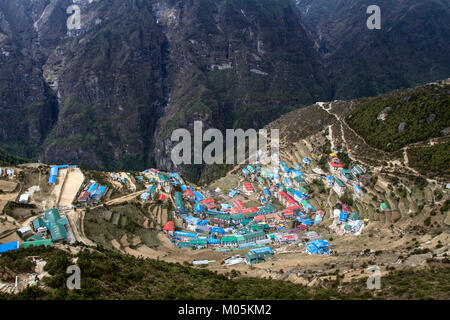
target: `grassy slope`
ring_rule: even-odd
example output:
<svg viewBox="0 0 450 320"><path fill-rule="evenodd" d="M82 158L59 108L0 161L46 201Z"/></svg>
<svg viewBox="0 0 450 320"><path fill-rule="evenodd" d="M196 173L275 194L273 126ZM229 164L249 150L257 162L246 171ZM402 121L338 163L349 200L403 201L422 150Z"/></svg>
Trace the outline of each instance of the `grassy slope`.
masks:
<svg viewBox="0 0 450 320"><path fill-rule="evenodd" d="M403 147L407 144L426 140L433 137L437 137L441 136L441 131L450 125L450 109L446 106L450 105L450 98L447 92L450 88L450 85L440 86L432 84L412 89L395 91L387 94L368 99L359 104L351 114L348 123L370 144L386 151L394 151ZM388 107L392 108L385 121L377 120L378 114L383 110ZM403 122L407 122L407 128L402 132L398 132L398 126ZM428 123L426 118L435 113L435 118L433 122Z"/></svg>
<svg viewBox="0 0 450 320"><path fill-rule="evenodd" d="M28 161L26 159L11 155L8 153L0 149L0 165L3 166L8 166L20 164Z"/></svg>
<svg viewBox="0 0 450 320"><path fill-rule="evenodd" d="M0 299L172 299L289 299L362 299L382 297L397 298L409 297L414 298L449 298L449 277L448 268L436 268L429 272L395 272L391 275L383 278L382 291L376 296L366 289L365 280L346 285L339 291L335 289L338 283L331 284L329 289L315 287L311 288L282 281L266 279L242 278L232 271L229 277L216 274L206 270L196 269L186 266L159 261L138 259L106 251L102 252L91 252L84 250L79 253L77 264L82 272L82 290L69 291L66 287L67 274L65 273L67 266L71 265L69 253L53 248L37 247L8 253L0 258L0 264L16 270L27 271L32 268L24 259L27 255L40 256L48 262L45 268L52 276L44 281L50 288L47 292L35 287L27 289L18 295L0 295Z"/></svg>

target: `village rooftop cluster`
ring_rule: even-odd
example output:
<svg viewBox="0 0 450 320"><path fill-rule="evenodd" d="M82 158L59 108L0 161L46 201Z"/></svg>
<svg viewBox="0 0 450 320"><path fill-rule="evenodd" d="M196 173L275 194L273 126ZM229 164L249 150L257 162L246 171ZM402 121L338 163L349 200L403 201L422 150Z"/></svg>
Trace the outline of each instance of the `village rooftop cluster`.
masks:
<svg viewBox="0 0 450 320"><path fill-rule="evenodd" d="M362 196L366 170L359 166L346 169L335 153L331 153L328 162L331 174L327 175L319 168L311 168L311 161L307 158L302 158L302 164L297 163L291 168L274 153L270 165L262 166L259 162L254 166L248 165L241 168L239 185L226 192L219 187L213 192L189 184L177 173L165 173L155 169L149 169L136 176L136 180L144 184L146 189L138 197L143 202L173 200L174 208L172 215L177 218L163 225L163 231L178 248L210 248L222 252L232 252L238 250L247 250L244 257L237 255L227 260L229 264L244 262L252 264L274 259L275 254L284 245L297 246L309 254L317 254L328 255L332 254L329 242L310 228L323 222L325 211L310 204L311 197L307 187L316 180L322 181L340 197L349 189L358 196ZM72 244L75 240L70 225L64 215L56 208L51 208L32 221L29 228L23 228L18 231L26 239L21 246L36 245L51 245L55 242L65 240ZM352 212L349 206L340 201L332 212L333 222L329 227L339 235L350 233L359 235L368 221L359 219L358 213ZM109 189L90 179L79 191L74 205L90 206L98 204ZM77 166L51 166L48 184L55 184L59 169ZM129 177L111 173L112 179L125 185L129 184ZM18 244L5 244L2 250L7 251L13 248L19 248ZM380 207L384 211L390 210L383 202ZM195 264L208 264L208 261L196 261ZM175 221L182 221L181 225Z"/></svg>

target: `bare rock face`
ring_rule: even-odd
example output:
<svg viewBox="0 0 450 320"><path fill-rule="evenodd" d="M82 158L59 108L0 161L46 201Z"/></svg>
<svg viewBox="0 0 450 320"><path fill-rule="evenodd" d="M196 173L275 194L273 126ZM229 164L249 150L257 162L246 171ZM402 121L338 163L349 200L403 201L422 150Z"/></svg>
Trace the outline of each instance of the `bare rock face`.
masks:
<svg viewBox="0 0 450 320"><path fill-rule="evenodd" d="M377 120L385 121L389 114L389 113L392 109L392 107L387 107L383 109L377 116Z"/></svg>
<svg viewBox="0 0 450 320"><path fill-rule="evenodd" d="M139 170L155 165L163 169L175 168L170 159L172 131L179 128L191 129L195 120L204 120L205 129L260 128L297 107L338 98L366 96L396 88L410 86L410 81L396 75L402 70L396 61L380 66L387 55L384 50L373 51L370 44L383 38L367 39L369 32L350 26L361 24L350 21L348 26L334 21L347 21L345 9L362 11L356 5L319 13L329 7L319 0L313 2L308 15L304 9L308 1L202 0L194 1L164 0L2 0L0 4L0 147L21 156L52 163L73 162L85 167L114 171L122 169ZM447 71L448 60L420 52L420 57L427 56L430 60L413 74L429 74L428 64L433 65L434 78ZM441 39L426 39L431 42L410 41L445 57L450 56L439 47L450 32L431 32ZM433 13L442 12L434 18L441 28L448 11L433 7ZM80 12L79 29L68 28L68 22L75 12ZM377 48L395 49L394 42L374 43ZM407 4L393 4L396 13L413 6ZM355 51L365 59L362 63L368 70L355 63ZM404 31L394 28L395 40L401 40ZM415 55L416 50L401 42L405 49ZM413 20L415 13L427 8L421 7L410 11ZM324 36L317 40L317 29ZM77 8L71 14L68 7ZM199 168L197 176L205 168Z"/></svg>
<svg viewBox="0 0 450 320"><path fill-rule="evenodd" d="M404 131L407 127L407 123L405 122L403 122L399 124L398 128L398 132L400 133Z"/></svg>
<svg viewBox="0 0 450 320"><path fill-rule="evenodd" d="M450 134L450 127L446 127L448 128L443 129L441 132L442 135L446 136Z"/></svg>

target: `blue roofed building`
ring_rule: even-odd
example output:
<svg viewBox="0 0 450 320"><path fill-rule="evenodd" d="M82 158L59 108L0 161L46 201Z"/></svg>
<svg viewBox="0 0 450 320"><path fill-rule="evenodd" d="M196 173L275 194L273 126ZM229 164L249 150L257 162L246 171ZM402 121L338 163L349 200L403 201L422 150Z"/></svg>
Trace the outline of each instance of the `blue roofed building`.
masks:
<svg viewBox="0 0 450 320"><path fill-rule="evenodd" d="M14 241L16 242L12 242L4 244L0 244L0 254L3 253L10 251L11 251L19 249L19 241Z"/></svg>

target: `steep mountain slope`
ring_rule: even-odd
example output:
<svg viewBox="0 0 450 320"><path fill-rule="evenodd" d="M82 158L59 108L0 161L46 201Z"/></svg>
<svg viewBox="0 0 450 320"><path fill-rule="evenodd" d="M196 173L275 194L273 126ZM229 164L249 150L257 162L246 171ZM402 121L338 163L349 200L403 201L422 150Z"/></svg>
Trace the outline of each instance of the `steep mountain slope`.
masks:
<svg viewBox="0 0 450 320"><path fill-rule="evenodd" d="M0 147L10 152L49 163L72 162L91 168L117 170L122 168L139 169L156 165L163 169L174 169L170 156L172 130L179 128L192 129L193 120L203 120L206 128L259 128L288 111L317 101L365 96L449 76L448 1L434 0L430 2L387 1L382 5L383 19L382 30L370 31L365 27L367 1L355 1L257 0L136 0L124 1L118 0L76 1L81 13L80 30L67 30L67 8L74 3L70 0L0 1ZM204 166L176 168L192 172L188 177L196 181L205 171Z"/></svg>
<svg viewBox="0 0 450 320"><path fill-rule="evenodd" d="M368 0L294 0L300 12L305 25L315 40L317 48L324 60L331 79L335 99L347 99L365 96L372 96L399 88L405 88L448 77L450 70L448 58L450 54L450 28L448 22L450 18L449 0L386 0L378 3ZM369 16L366 12L367 8L375 3L381 8L381 30L369 30L365 24Z"/></svg>
<svg viewBox="0 0 450 320"><path fill-rule="evenodd" d="M30 97L41 102L44 107L35 105L36 113L20 99L26 94L9 92L13 97L5 102L5 115L9 113L17 118L25 113L23 130L39 130L40 135L25 134L8 128L5 119L3 145L13 151L15 144L32 141L17 152L40 156L41 160L49 162L71 161L90 167L114 169L143 167L154 164L155 157L159 165L170 167L168 140L173 129L185 126L197 119L205 119L206 125L220 128L261 126L286 110L300 104L312 103L320 97L327 96L328 84L313 45L288 1L161 1L143 0L123 1L115 0L90 2L86 0L77 2L81 12L81 30L65 30L67 17L64 12L71 2L63 0L43 0L33 3L26 1L19 6L13 1L5 1L0 8L6 30L20 19L22 30L3 31L3 50L7 50L7 41L20 36L17 46L17 54L8 56L13 62L2 66L9 77L2 82L4 86L27 81L18 87L28 91L31 85L25 72L13 73L14 64L29 62L38 83L32 87L42 91L42 98L32 92ZM37 118L41 127L36 129L26 122ZM26 59L20 55L27 50L35 54ZM157 151L153 152L157 140Z"/></svg>
<svg viewBox="0 0 450 320"><path fill-rule="evenodd" d="M0 6L0 134L1 145L7 150L14 153L29 157L35 156L37 151L36 147L42 143L57 121L58 107L55 95L43 79L41 67L44 58L40 49L40 43L33 25L38 19L40 14L48 1L42 0L33 3L26 1L1 1ZM49 39L42 39L43 43ZM53 28L52 33L56 33Z"/></svg>

